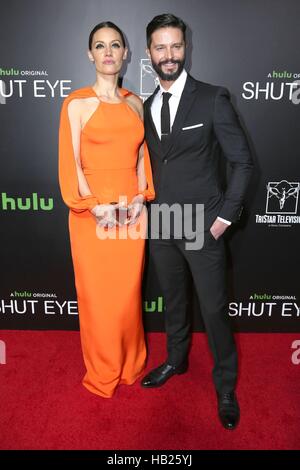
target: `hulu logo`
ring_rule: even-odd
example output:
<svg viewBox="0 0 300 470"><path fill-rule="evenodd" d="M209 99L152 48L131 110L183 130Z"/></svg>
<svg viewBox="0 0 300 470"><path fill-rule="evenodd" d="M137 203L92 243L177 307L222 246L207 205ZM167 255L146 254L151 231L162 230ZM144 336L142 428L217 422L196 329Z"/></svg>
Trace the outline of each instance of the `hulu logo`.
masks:
<svg viewBox="0 0 300 470"><path fill-rule="evenodd" d="M288 78L288 79L292 78L292 73L286 71L286 70L281 72L275 71L273 70L272 74L272 78Z"/></svg>
<svg viewBox="0 0 300 470"><path fill-rule="evenodd" d="M18 210L26 211L30 210L39 211L37 210L49 211L53 209L53 199L48 197L47 203L45 198L39 197L37 193L32 193L32 197L19 197L15 198L11 197L8 197L7 193L2 193L1 198L1 209L6 211L9 210L13 211Z"/></svg>
<svg viewBox="0 0 300 470"><path fill-rule="evenodd" d="M28 298L32 297L32 293L26 291L20 292L14 291L14 293L11 293L10 297L22 297L20 298L24 297Z"/></svg>
<svg viewBox="0 0 300 470"><path fill-rule="evenodd" d="M272 298L272 296L265 293L263 294L257 294L255 293L249 297L251 298L249 299L254 300L271 300Z"/></svg>
<svg viewBox="0 0 300 470"><path fill-rule="evenodd" d="M150 301L152 302L145 301L144 304L144 311L153 313L154 312L161 313L164 311L163 298L162 296L159 296L156 301Z"/></svg>
<svg viewBox="0 0 300 470"><path fill-rule="evenodd" d="M18 76L20 73L20 71L16 69L12 68L8 69L4 69L0 68L0 76Z"/></svg>

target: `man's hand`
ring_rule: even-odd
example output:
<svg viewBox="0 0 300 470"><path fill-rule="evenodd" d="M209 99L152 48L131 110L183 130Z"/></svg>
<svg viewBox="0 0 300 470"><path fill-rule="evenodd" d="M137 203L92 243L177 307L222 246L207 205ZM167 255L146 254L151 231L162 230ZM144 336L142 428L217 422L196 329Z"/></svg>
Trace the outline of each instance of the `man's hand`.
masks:
<svg viewBox="0 0 300 470"><path fill-rule="evenodd" d="M221 236L222 236L225 231L229 226L229 225L225 223L218 219L216 219L212 225L210 229L210 231L212 235L216 240Z"/></svg>

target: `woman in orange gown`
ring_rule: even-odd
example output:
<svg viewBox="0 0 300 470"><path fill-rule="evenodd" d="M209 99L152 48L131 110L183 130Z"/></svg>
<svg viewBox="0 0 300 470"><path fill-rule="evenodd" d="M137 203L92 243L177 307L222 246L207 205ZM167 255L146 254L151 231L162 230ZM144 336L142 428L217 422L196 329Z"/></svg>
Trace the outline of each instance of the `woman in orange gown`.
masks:
<svg viewBox="0 0 300 470"><path fill-rule="evenodd" d="M141 284L143 271L146 228L146 211L143 201L154 199L154 194L149 155L144 140L141 100L129 91L118 87L118 76L127 53L123 35L119 28L110 21L96 26L90 34L88 55L96 68L96 83L92 86L73 91L64 101L61 114L59 138L59 180L63 198L69 209L69 229L78 303L81 341L86 371L83 384L88 390L103 397L111 397L119 384L132 384L143 372L146 356L142 316ZM117 209L124 204L129 208L121 224L117 216Z"/></svg>

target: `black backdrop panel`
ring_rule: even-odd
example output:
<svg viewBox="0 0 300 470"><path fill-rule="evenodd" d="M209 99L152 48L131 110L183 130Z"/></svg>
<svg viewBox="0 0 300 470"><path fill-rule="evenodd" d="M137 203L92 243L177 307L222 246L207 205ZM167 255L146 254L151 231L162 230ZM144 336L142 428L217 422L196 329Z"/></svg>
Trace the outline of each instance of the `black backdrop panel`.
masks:
<svg viewBox="0 0 300 470"><path fill-rule="evenodd" d="M239 227L232 227L228 236L228 251L230 298L228 313L238 331L300 331L299 290L299 194L300 170L299 159L300 137L299 127L300 73L298 48L300 6L298 0L246 0L242 2L215 0L160 1L132 0L128 1L78 0L13 0L1 3L0 36L0 74L1 158L0 186L1 246L0 327L11 329L78 329L78 317L68 233L68 212L61 200L57 179L57 135L60 109L63 99L70 91L94 83L94 70L86 55L88 34L95 24L104 20L114 21L125 31L130 48L129 60L124 68L123 85L145 98L154 90L155 80L145 53L145 26L154 15L170 11L182 17L189 25L187 68L195 78L228 87L249 138L256 164L256 168ZM145 326L148 331L162 331L164 303L152 264L150 259L145 273L144 294ZM190 309L194 316L194 329L203 329L197 299L191 297Z"/></svg>

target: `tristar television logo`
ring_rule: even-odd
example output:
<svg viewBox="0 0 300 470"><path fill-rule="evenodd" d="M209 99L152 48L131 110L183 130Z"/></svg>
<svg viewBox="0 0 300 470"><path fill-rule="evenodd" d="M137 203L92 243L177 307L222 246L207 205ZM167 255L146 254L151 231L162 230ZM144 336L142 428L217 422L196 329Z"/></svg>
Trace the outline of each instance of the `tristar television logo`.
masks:
<svg viewBox="0 0 300 470"><path fill-rule="evenodd" d="M297 215L298 209L300 182L289 182L286 180L282 180L278 182L268 182L266 189L267 189L266 200L265 215L260 215L256 214L256 223L268 224L270 226L290 226L296 223L300 223L300 217Z"/></svg>
<svg viewBox="0 0 300 470"><path fill-rule="evenodd" d="M155 89L159 84L159 80L156 73L152 67L150 59L140 59L140 97L144 100L153 93Z"/></svg>
<svg viewBox="0 0 300 470"><path fill-rule="evenodd" d="M284 180L279 182L269 182L267 186L267 193L266 214L277 214L279 213L284 214L295 214L297 213L299 193L299 187L300 183L296 183L294 182L290 183Z"/></svg>

